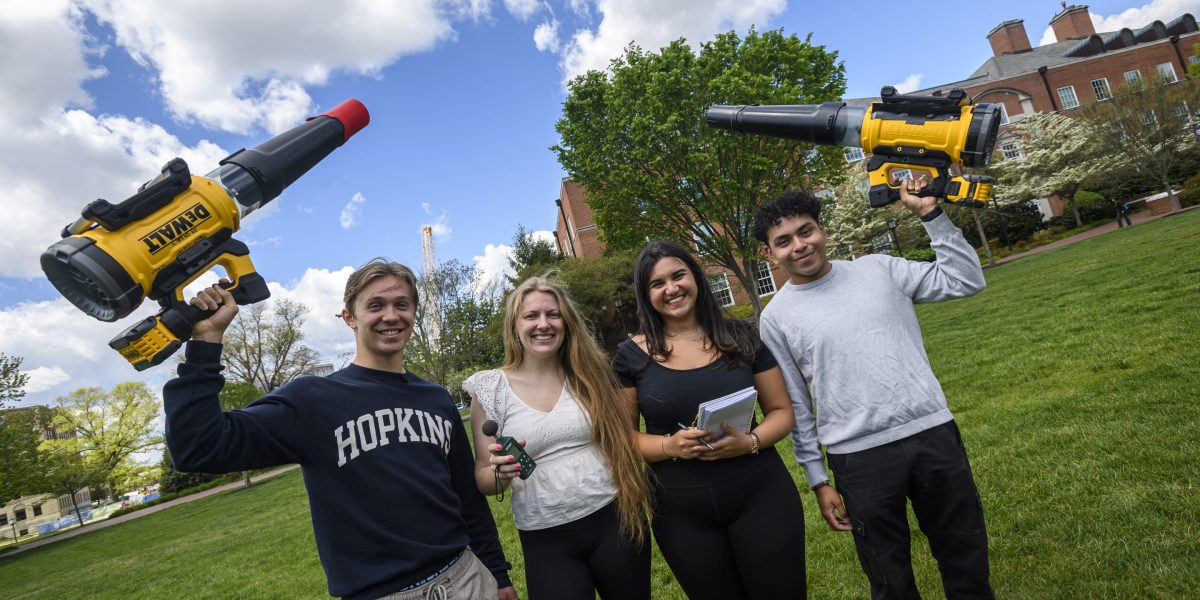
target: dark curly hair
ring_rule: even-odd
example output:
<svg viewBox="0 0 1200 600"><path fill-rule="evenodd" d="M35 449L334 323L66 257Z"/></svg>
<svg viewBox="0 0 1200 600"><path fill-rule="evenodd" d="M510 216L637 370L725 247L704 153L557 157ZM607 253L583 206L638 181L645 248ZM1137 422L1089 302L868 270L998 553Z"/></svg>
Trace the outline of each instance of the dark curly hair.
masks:
<svg viewBox="0 0 1200 600"><path fill-rule="evenodd" d="M816 221L820 222L821 205L819 200L813 196L803 191L789 191L760 206L756 211L753 223L752 232L754 237L765 244L770 244L767 237L769 228L779 223L785 218L803 215L809 215Z"/></svg>

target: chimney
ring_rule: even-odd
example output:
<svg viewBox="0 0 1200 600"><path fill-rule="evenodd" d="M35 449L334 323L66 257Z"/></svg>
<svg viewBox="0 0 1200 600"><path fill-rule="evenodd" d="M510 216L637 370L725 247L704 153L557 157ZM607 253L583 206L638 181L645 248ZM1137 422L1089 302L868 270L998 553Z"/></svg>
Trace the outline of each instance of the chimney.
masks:
<svg viewBox="0 0 1200 600"><path fill-rule="evenodd" d="M1049 21L1058 42L1084 38L1096 33L1086 5L1078 5L1066 6L1066 2L1063 2L1063 11L1057 14Z"/></svg>
<svg viewBox="0 0 1200 600"><path fill-rule="evenodd" d="M1002 22L987 34L987 38L991 44L995 56L1000 56L1006 54L1013 54L1031 50L1031 46L1021 18Z"/></svg>

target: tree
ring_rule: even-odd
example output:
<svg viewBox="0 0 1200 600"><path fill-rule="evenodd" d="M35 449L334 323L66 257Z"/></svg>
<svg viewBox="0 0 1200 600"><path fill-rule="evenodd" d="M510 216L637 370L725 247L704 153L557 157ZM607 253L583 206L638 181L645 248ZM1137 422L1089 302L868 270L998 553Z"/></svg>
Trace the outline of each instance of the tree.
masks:
<svg viewBox="0 0 1200 600"><path fill-rule="evenodd" d="M432 273L422 273L422 299L413 333L405 353L407 366L419 375L443 386L455 397L465 401L466 396L461 390L461 381L477 370L495 367L503 357L502 347L497 342L498 336L485 334L494 316L502 310L502 300L496 290L484 284L481 272L456 260L440 263Z"/></svg>
<svg viewBox="0 0 1200 600"><path fill-rule="evenodd" d="M231 379L251 383L259 389L269 392L308 372L321 361L319 354L303 343L302 327L309 309L303 303L281 298L269 310L265 303L253 304L242 309L224 334L222 358Z"/></svg>
<svg viewBox="0 0 1200 600"><path fill-rule="evenodd" d="M648 236L668 238L696 247L703 261L729 269L747 289L755 289L756 268L762 254L749 229L758 205L790 189L810 189L834 176L843 159L840 149L718 130L706 125L704 110L714 104L816 103L839 99L845 90L844 70L833 51L781 31L759 33L752 29L743 40L733 31L702 45L697 55L681 38L654 54L632 45L603 72L593 70L572 80L557 129L561 142L552 148L568 174L586 188L595 221L607 246L616 249L639 249ZM755 315L762 310L756 295L751 294Z"/></svg>
<svg viewBox="0 0 1200 600"><path fill-rule="evenodd" d="M0 352L0 410L4 407L5 402L18 400L24 396L24 388L28 380L28 375L21 372L20 367L23 361L23 357L10 357Z"/></svg>
<svg viewBox="0 0 1200 600"><path fill-rule="evenodd" d="M39 491L69 496L80 526L84 520L79 508L76 493L81 489L97 487L108 483L109 477L98 464L81 455L77 445L69 443L63 443L59 440L45 440L39 448Z"/></svg>
<svg viewBox="0 0 1200 600"><path fill-rule="evenodd" d="M515 275L507 277L509 284L514 286L526 278L548 269L558 264L563 258L553 243L544 239L538 239L522 225L518 224L518 228L513 238L513 248L508 259L509 265Z"/></svg>
<svg viewBox="0 0 1200 600"><path fill-rule="evenodd" d="M1186 158L1197 145L1192 113L1200 108L1199 85L1190 78L1169 83L1161 78L1149 84L1140 81L1130 82L1109 100L1090 104L1082 108L1082 120L1091 132L1097 148L1120 158L1138 172L1154 181L1168 196L1169 201L1175 209L1180 208L1172 187L1172 171L1174 166Z"/></svg>
<svg viewBox="0 0 1200 600"><path fill-rule="evenodd" d="M591 333L609 353L614 353L618 344L637 330L636 299L633 287L633 274L637 252L613 250L600 257L589 258L583 257L561 262L556 276L566 287L568 292L591 328Z"/></svg>
<svg viewBox="0 0 1200 600"><path fill-rule="evenodd" d="M117 491L111 485L123 471L136 468L132 461L132 455L162 443L162 438L153 428L158 412L158 401L144 382L126 382L116 385L108 393L97 387L77 389L67 396L58 398L53 420L54 430L65 434L45 441L42 445L43 449L59 453L74 453L81 456L89 470L98 480L110 484L111 491Z"/></svg>
<svg viewBox="0 0 1200 600"><path fill-rule="evenodd" d="M1023 157L1006 160L993 166L993 171L997 179L996 196L1000 201L1024 201L1035 198L1057 195L1069 202L1077 227L1083 224L1074 198L1075 193L1092 178L1103 172L1121 168L1121 157L1102 149L1091 129L1082 120L1059 113L1043 112L1027 116L1011 127L1020 137Z"/></svg>
<svg viewBox="0 0 1200 600"><path fill-rule="evenodd" d="M35 491L39 473L37 449L40 435L49 421L48 411L43 407L31 407L27 409L13 409L0 412L0 458L0 499L0 505Z"/></svg>

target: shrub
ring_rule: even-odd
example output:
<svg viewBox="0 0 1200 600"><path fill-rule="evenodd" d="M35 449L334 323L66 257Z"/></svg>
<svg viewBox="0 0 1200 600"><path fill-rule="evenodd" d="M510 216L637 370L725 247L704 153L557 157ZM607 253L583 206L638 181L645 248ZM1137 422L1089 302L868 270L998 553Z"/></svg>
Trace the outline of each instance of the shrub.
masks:
<svg viewBox="0 0 1200 600"><path fill-rule="evenodd" d="M909 260L921 262L934 262L936 258L935 252L930 248L906 248L900 253L900 257ZM895 255L894 251L891 255Z"/></svg>
<svg viewBox="0 0 1200 600"><path fill-rule="evenodd" d="M1178 195L1180 203L1184 207L1192 206L1200 204L1200 171L1184 182L1182 192Z"/></svg>

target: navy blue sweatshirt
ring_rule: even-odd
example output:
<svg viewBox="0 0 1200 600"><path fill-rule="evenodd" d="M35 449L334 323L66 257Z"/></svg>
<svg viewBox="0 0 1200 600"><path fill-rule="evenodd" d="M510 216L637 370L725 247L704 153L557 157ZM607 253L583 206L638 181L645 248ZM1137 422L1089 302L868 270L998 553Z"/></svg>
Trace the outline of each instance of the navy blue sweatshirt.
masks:
<svg viewBox="0 0 1200 600"><path fill-rule="evenodd" d="M468 545L495 576L501 588L510 586L507 564L490 511L474 480L474 458L460 417L445 389L413 375L375 370L351 365L326 377L301 377L241 410L221 411L218 395L223 386L220 344L189 341L177 377L164 386L166 440L176 469L186 472L222 473L294 463L302 465L318 552L327 577L329 594L350 598L377 598L408 586L453 560Z"/></svg>

